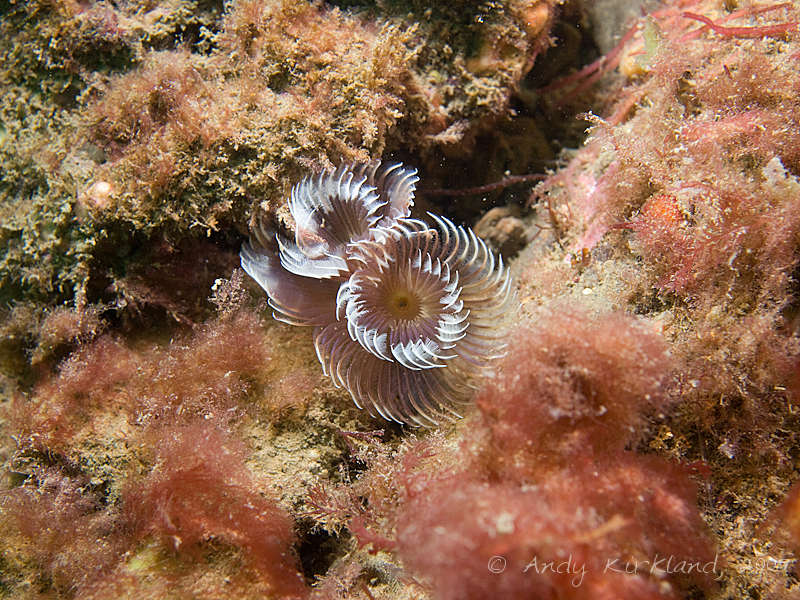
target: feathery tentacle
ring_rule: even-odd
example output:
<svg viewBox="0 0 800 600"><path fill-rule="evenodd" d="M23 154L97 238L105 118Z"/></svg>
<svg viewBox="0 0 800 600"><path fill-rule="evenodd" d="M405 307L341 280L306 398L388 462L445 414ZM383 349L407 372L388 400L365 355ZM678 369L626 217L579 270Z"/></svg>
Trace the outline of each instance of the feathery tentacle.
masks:
<svg viewBox="0 0 800 600"><path fill-rule="evenodd" d="M508 270L474 232L428 212L436 227L410 217L417 177L416 170L374 162L349 166L344 164L334 171L305 179L292 190L289 207L295 222L295 240L284 239L260 224L254 231L254 241L242 246L242 266L267 292L276 319L299 325L315 325L314 344L321 365L334 384L348 390L357 406L390 421L426 427L460 416L455 409L467 400L492 360L503 353L507 328L516 303Z"/></svg>

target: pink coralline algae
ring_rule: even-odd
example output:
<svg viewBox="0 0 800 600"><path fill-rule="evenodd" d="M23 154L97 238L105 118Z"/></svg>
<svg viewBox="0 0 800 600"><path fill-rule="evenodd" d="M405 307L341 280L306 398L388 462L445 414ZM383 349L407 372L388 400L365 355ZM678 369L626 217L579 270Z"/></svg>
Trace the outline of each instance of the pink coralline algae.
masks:
<svg viewBox="0 0 800 600"><path fill-rule="evenodd" d="M241 255L243 269L267 292L276 319L295 325L315 326L314 343L322 368L337 386L345 386L358 406L391 421L428 427L458 416L457 406L467 400L480 377L503 351L508 319L516 304L507 268L471 230L429 213L436 226L409 217L417 180L416 170L373 162L341 166L334 171L307 178L293 188L288 206L295 222L295 240L286 238L261 221L255 229L253 239L244 245Z"/></svg>

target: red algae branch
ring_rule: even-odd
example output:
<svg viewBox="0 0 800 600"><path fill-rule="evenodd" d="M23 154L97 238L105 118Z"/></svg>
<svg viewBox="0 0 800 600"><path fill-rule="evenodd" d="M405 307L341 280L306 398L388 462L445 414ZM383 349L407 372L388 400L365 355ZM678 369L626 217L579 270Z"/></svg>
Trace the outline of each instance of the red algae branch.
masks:
<svg viewBox="0 0 800 600"><path fill-rule="evenodd" d="M782 36L797 29L798 21L768 26L754 27L728 27L717 24L708 17L687 11L682 13L683 17L704 23L716 33L725 37L751 38L774 37Z"/></svg>

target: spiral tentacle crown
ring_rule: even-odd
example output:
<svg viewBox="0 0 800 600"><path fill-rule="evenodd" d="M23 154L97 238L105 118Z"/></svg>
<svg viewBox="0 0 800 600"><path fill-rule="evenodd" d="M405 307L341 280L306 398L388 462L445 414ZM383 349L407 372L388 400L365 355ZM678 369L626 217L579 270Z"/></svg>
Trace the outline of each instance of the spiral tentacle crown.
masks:
<svg viewBox="0 0 800 600"><path fill-rule="evenodd" d="M326 376L347 389L358 406L391 421L428 427L459 416L457 406L468 400L480 377L489 369L492 361L503 353L508 324L516 306L508 269L472 231L428 212L436 227L409 217L418 178L414 169L375 162L345 166L304 180L293 188L288 206L295 222L295 240L287 239L259 221L241 252L241 266L267 293L276 319L287 323L314 327L314 346Z"/></svg>

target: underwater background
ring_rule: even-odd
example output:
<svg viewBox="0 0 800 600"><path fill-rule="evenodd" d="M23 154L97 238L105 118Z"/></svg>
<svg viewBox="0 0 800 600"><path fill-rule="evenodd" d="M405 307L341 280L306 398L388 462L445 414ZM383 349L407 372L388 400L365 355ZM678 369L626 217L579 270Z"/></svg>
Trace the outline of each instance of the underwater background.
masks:
<svg viewBox="0 0 800 600"><path fill-rule="evenodd" d="M800 302L800 2L740 0L362 0L29 0L4 0L0 12L0 597L11 598L610 599L800 599L796 554L800 549ZM426 428L389 421L357 407L342 377L324 375L311 330L276 321L264 290L240 268L240 250L264 221L293 240L311 239L287 202L302 179L377 160L418 170L410 216L434 227L434 214L474 231L495 254L473 254L508 266L513 300L507 306L486 290L471 297L475 337L503 341L504 357L473 351L457 377L473 380L456 417Z"/></svg>

